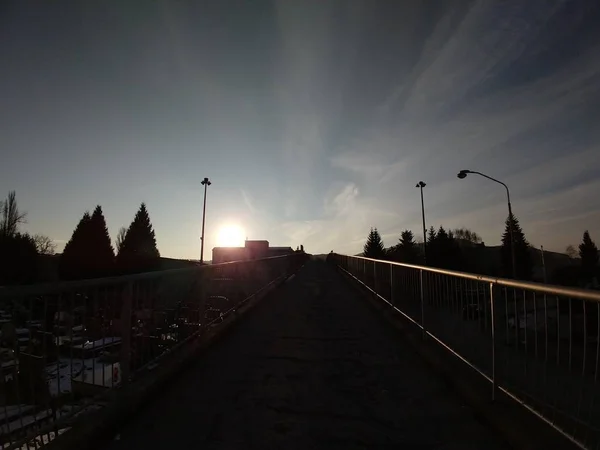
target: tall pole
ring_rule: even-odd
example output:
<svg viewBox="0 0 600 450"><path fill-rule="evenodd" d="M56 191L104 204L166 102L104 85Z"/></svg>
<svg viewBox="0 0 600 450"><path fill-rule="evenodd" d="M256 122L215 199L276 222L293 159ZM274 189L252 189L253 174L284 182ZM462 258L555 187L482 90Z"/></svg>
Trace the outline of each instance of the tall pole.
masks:
<svg viewBox="0 0 600 450"><path fill-rule="evenodd" d="M203 264L204 241L205 231L205 225L206 207L207 187L212 184L211 183L209 179L205 177L200 184L204 185L204 192L203 215L202 221L201 242L201 248L200 263Z"/></svg>
<svg viewBox="0 0 600 450"><path fill-rule="evenodd" d="M510 245L511 251L512 273L514 279L517 279L516 267L515 250L515 244L513 228L514 223L513 218L510 196L510 192L508 186L504 183L494 178L484 174L480 172L467 170L461 170L458 175L458 178L462 179L466 177L467 174L477 174L490 180L502 185L506 189L508 207L509 219L509 227Z"/></svg>
<svg viewBox="0 0 600 450"><path fill-rule="evenodd" d="M426 243L427 239L426 234L425 213L424 208L423 187L427 186L426 185L423 181L421 181L415 186L420 189L421 202L422 210L422 215L423 237L423 252L424 256L425 264L427 263L426 248Z"/></svg>

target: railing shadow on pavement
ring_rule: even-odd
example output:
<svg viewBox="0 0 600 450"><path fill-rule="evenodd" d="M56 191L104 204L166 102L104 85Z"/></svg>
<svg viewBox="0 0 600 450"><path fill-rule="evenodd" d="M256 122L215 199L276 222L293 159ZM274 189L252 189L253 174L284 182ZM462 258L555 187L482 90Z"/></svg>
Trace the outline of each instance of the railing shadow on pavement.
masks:
<svg viewBox="0 0 600 450"><path fill-rule="evenodd" d="M0 369L0 448L38 448L54 440L69 429L73 417L103 408L122 387L135 382L191 340L220 325L226 317L267 287L285 278L297 270L307 257L304 253L110 278L28 286L0 288L0 350L2 358Z"/></svg>
<svg viewBox="0 0 600 450"><path fill-rule="evenodd" d="M596 449L600 447L600 396L599 369L600 347L600 292L490 277L441 269L331 253L327 259L365 286L421 330L423 338L434 340L469 366L490 383L492 401L499 389L546 422L582 449Z"/></svg>

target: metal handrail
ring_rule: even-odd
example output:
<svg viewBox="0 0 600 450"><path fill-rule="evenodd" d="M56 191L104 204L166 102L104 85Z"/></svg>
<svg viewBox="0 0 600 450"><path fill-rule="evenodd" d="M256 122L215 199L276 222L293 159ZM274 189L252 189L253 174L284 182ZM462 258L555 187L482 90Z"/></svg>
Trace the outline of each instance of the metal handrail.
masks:
<svg viewBox="0 0 600 450"><path fill-rule="evenodd" d="M431 267L332 253L332 262L387 305L420 329L423 339L432 339L492 384L491 399L496 399L496 391L503 392L559 432L581 449L600 448L600 427L596 418L600 416L600 292L589 290L493 277ZM536 386L532 387L532 374L537 374Z"/></svg>
<svg viewBox="0 0 600 450"><path fill-rule="evenodd" d="M600 302L600 292L586 289L569 287L525 281L481 275L471 273L452 270L396 262L392 261L369 258L359 256L337 255L339 256L364 260L392 265L434 273L494 284L500 286L518 289L530 290L545 294L562 296L581 299L589 301Z"/></svg>
<svg viewBox="0 0 600 450"><path fill-rule="evenodd" d="M0 300L4 299L8 297L46 295L61 292L90 288L104 287L162 278L172 276L193 274L199 272L246 262L256 262L279 259L288 257L290 255L283 255L251 260L232 261L216 264L208 264L191 267L153 271L129 275L123 275L91 279L40 283L29 285L7 286L0 286Z"/></svg>
<svg viewBox="0 0 600 450"><path fill-rule="evenodd" d="M20 448L26 442L41 440L54 441L56 430L70 427L69 423L91 403L99 407L116 398L119 387L136 382L157 365L166 364L165 358L217 326L246 303L268 291L297 270L308 255L297 252L286 255L103 278L0 288L0 303L11 303L2 312L3 354L14 365L0 365L0 388L5 392L12 392L16 397L0 406L6 416L9 407L16 406L18 424L12 429L0 430L0 448ZM18 372L22 360L35 357L40 377L21 377ZM47 423L21 408L25 403L53 413ZM101 344L78 348L74 343L78 339ZM103 345L107 338L118 338L118 344L109 349ZM217 311L217 318L207 317L207 311ZM225 277L227 283L218 282Z"/></svg>

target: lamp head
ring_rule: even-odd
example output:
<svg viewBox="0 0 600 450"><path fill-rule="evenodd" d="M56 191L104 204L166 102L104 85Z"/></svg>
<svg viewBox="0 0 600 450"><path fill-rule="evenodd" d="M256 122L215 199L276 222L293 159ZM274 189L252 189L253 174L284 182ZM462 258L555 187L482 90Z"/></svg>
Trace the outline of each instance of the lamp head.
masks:
<svg viewBox="0 0 600 450"><path fill-rule="evenodd" d="M424 181L419 181L421 182L417 183L416 187L418 188L422 188L426 186L426 183L422 182Z"/></svg>
<svg viewBox="0 0 600 450"><path fill-rule="evenodd" d="M466 178L467 174L472 172L468 170L461 170L457 175L457 176L459 179L463 179Z"/></svg>
<svg viewBox="0 0 600 450"><path fill-rule="evenodd" d="M210 186L211 184L210 180L206 177L202 180L201 184L203 185L207 184L206 185Z"/></svg>

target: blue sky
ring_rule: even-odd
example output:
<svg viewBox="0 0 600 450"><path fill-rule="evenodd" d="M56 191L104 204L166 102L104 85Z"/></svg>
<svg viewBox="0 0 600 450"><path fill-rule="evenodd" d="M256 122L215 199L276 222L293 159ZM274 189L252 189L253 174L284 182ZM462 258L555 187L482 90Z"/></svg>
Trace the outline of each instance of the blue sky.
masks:
<svg viewBox="0 0 600 450"><path fill-rule="evenodd" d="M63 247L84 211L102 205L112 237L131 221L141 201L147 202L162 256L198 258L202 207L202 177L211 177L207 208L207 250L216 245L219 229L228 224L239 224L250 239L268 239L274 245L304 245L308 252L359 252L371 225L379 228L387 246L396 242L402 229L420 230L420 198L415 183L425 181L427 225L466 226L478 232L488 244L498 244L507 212L503 188L480 177L455 178L459 169L479 170L510 185L514 211L533 245L561 251L569 244L578 244L585 228L600 240L600 129L597 125L600 115L600 3L589 1L310 1L152 1L57 2L7 1L0 8L0 194L15 189L20 206L28 212L27 231L47 234Z"/></svg>

